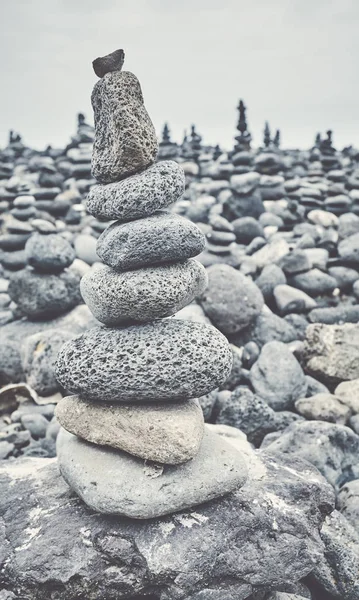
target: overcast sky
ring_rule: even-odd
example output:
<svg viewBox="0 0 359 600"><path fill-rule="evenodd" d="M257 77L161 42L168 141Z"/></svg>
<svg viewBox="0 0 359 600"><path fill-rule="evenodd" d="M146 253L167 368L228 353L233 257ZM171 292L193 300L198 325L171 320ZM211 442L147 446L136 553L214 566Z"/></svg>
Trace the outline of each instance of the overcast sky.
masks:
<svg viewBox="0 0 359 600"><path fill-rule="evenodd" d="M256 144L260 144L264 122L268 120L273 129L280 127L284 146L310 147L317 131L334 130L334 142L339 148L352 143L359 146L358 69L359 47L359 0L1 0L0 49L1 53L0 146L4 145L10 128L19 131L27 144L41 149L50 142L54 146L66 145L76 126L76 112L83 111L92 123L90 96L96 78L91 65L93 59L123 47L126 57L124 69L132 71L140 78L147 108L157 129L167 120L175 140L182 139L184 129L195 123L205 142L232 147L237 116L236 109L239 97L245 101L249 126Z"/></svg>

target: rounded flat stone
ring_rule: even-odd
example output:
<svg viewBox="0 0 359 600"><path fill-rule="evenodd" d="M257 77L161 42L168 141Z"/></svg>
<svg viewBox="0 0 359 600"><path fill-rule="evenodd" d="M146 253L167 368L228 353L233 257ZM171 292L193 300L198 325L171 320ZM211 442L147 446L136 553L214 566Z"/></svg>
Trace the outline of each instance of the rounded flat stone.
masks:
<svg viewBox="0 0 359 600"><path fill-rule="evenodd" d="M159 212L149 217L136 220L129 223L116 222L111 225L102 233L97 242L96 250L99 257L108 265L116 269L123 270L131 269L149 265L158 265L183 260L197 255L205 248L205 237L197 225L181 216L164 212Z"/></svg>
<svg viewBox="0 0 359 600"><path fill-rule="evenodd" d="M242 486L246 481L248 471L242 454L235 448L221 437L212 432L206 431L198 454L194 459L181 465L173 466L148 465L142 460L121 451L94 445L82 440L62 429L59 433L57 447L59 465L61 473L67 483L82 499L91 508L100 513L121 515L136 519L149 519L180 511L224 495Z"/></svg>
<svg viewBox="0 0 359 600"><path fill-rule="evenodd" d="M76 255L73 247L67 240L60 235L56 234L48 234L34 233L26 243L25 248L25 254L29 265L41 272L48 273L56 273L61 271L71 265L74 260Z"/></svg>
<svg viewBox="0 0 359 600"><path fill-rule="evenodd" d="M88 271L81 280L80 288L84 300L96 318L101 322L109 326L114 326L133 323L142 323L165 317L171 316L189 303L206 288L208 281L206 270L199 262L194 259L190 259L181 263L137 269L132 271L118 272L105 265L100 265Z"/></svg>
<svg viewBox="0 0 359 600"><path fill-rule="evenodd" d="M230 375L232 364L232 355L227 339L212 326L175 319L166 319L143 325L112 329L101 327L95 327L85 332L64 345L59 353L56 368L56 374L59 381L65 389L86 399L97 401L110 402L172 401L199 397L219 386Z"/></svg>
<svg viewBox="0 0 359 600"><path fill-rule="evenodd" d="M124 405L104 403L95 403L84 400L77 396L70 396L62 399L57 405L56 410L57 419L65 429L81 438L93 443L119 449L146 460L168 464L179 464L187 461L194 457L198 452L204 431L204 422L202 410L197 400L171 403L157 403Z"/></svg>
<svg viewBox="0 0 359 600"><path fill-rule="evenodd" d="M147 169L123 180L105 185L100 184L92 186L87 198L87 210L94 216L101 219L117 219L123 222L134 220L149 216L159 209L167 207L181 197L185 188L185 178L183 168L174 161L162 161L153 165Z"/></svg>

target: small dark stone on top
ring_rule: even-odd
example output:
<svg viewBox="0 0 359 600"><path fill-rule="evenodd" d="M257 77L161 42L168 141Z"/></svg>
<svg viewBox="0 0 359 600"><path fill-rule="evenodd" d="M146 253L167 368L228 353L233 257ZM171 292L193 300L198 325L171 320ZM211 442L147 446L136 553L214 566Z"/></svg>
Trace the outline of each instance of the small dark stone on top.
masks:
<svg viewBox="0 0 359 600"><path fill-rule="evenodd" d="M115 71L121 71L124 61L125 55L123 49L119 49L103 57L99 57L95 59L92 63L95 74L100 78L104 77L107 73Z"/></svg>

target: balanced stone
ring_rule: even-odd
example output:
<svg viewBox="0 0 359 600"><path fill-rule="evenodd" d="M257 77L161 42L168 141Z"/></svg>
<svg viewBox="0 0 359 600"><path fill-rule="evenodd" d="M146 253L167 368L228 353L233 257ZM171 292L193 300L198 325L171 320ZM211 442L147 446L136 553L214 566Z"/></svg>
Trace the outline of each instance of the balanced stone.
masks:
<svg viewBox="0 0 359 600"><path fill-rule="evenodd" d="M144 459L167 464L180 464L193 458L198 452L204 431L204 423L202 410L197 400L192 400L168 404L158 403L125 405L89 402L77 396L69 396L61 400L56 407L56 416L61 425L68 431L94 444L103 445L122 450L130 454Z"/></svg>
<svg viewBox="0 0 359 600"><path fill-rule="evenodd" d="M218 387L229 376L232 363L232 355L226 338L212 326L175 319L166 319L154 323L117 329L108 329L104 327L96 327L85 332L64 345L58 356L56 372L58 379L65 389L86 399L97 401L114 402L171 401L199 397Z"/></svg>
<svg viewBox="0 0 359 600"><path fill-rule="evenodd" d="M168 206L180 198L185 188L185 178L183 169L175 161L162 161L145 170L129 177L122 181L105 185L94 185L90 190L87 200L87 210L94 216L100 219L117 219L123 222L134 220L149 216L157 210Z"/></svg>
<svg viewBox="0 0 359 600"><path fill-rule="evenodd" d="M206 288L208 281L206 270L199 262L193 259L179 263L154 267L141 268L133 271L118 272L105 265L100 265L88 271L81 280L80 288L83 298L96 318L101 322L109 326L116 326L128 323L141 323L172 315L189 303Z"/></svg>
<svg viewBox="0 0 359 600"><path fill-rule="evenodd" d="M177 466L146 465L142 460L121 451L97 446L81 440L61 429L58 439L57 449L61 474L69 485L86 503L89 507L101 513L121 515L136 519L150 519L182 510L216 498L241 487L247 479L247 467L240 452L216 434L206 431L198 454L193 460Z"/></svg>
<svg viewBox="0 0 359 600"><path fill-rule="evenodd" d="M151 265L155 265L179 261L195 256L205 248L205 237L197 225L178 215L165 212L158 212L152 216L127 223L114 223L103 232L97 242L97 254L106 264L116 269L125 270Z"/></svg>
<svg viewBox="0 0 359 600"><path fill-rule="evenodd" d="M67 269L59 274L48 275L40 273L36 273L30 266L13 274L9 285L8 292L11 298L19 307L22 312L30 319L36 319L57 316L71 309L81 302L81 297L79 284L80 280L80 274L74 270Z"/></svg>
<svg viewBox="0 0 359 600"><path fill-rule="evenodd" d="M155 161L158 149L156 133L150 118L145 108L140 84L136 76L129 72L116 70L106 74L94 87L91 99L94 112L95 126L95 135L92 158L92 175L99 181L103 183L111 183L147 167Z"/></svg>
<svg viewBox="0 0 359 600"><path fill-rule="evenodd" d="M121 49L119 49L103 57L100 57L94 60L92 64L95 72L98 77L101 78L107 73L115 71L121 71L124 61L124 51Z"/></svg>
<svg viewBox="0 0 359 600"><path fill-rule="evenodd" d="M48 234L34 233L27 242L25 248L25 254L29 265L41 272L48 273L56 273L71 265L75 258L75 253L74 249L66 239L60 235L56 234Z"/></svg>

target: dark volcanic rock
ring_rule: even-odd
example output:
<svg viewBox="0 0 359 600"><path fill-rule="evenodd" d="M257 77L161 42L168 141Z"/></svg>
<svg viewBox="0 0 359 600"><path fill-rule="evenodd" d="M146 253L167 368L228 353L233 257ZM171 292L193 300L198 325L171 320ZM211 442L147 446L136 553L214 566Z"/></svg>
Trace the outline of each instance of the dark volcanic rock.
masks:
<svg viewBox="0 0 359 600"><path fill-rule="evenodd" d="M107 73L115 71L121 71L123 66L125 55L123 49L119 49L103 57L99 57L92 62L93 68L96 75L101 79Z"/></svg>
<svg viewBox="0 0 359 600"><path fill-rule="evenodd" d="M77 600L86 591L86 600L121 600L143 597L159 600L214 599L227 597L244 600L252 592L277 589L285 584L294 583L311 573L324 551L319 532L324 517L333 509L333 494L331 488L311 466L297 459L274 458L252 453L248 456L249 476L247 483L236 492L191 510L159 519L142 522L96 514L85 506L69 489L58 473L56 461L41 459L22 459L2 466L0 512L7 532L3 529L1 581L5 589L16 589L17 596L47 600L55 589L59 600ZM236 590L236 595L227 596L227 590ZM14 497L23 498L20 504L14 502Z"/></svg>

